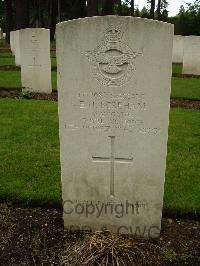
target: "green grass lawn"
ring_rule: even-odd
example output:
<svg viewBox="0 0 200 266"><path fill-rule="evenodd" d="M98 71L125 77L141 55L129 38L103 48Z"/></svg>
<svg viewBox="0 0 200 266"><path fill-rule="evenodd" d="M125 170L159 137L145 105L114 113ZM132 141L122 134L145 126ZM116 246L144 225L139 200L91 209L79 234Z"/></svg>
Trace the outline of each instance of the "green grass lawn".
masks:
<svg viewBox="0 0 200 266"><path fill-rule="evenodd" d="M0 66L10 65L14 66L12 65L15 65L15 60L14 55L13 57L11 53L0 53ZM55 52L51 52L51 66L53 67L57 66L55 54Z"/></svg>
<svg viewBox="0 0 200 266"><path fill-rule="evenodd" d="M57 104L49 101L38 101L10 100L0 99L0 126L1 130L0 153L1 162L0 167L0 198L14 201L33 202L41 201L41 203L54 202L58 202L60 199L60 175L59 154L58 131Z"/></svg>
<svg viewBox="0 0 200 266"><path fill-rule="evenodd" d="M187 213L200 214L200 110L171 109L170 116L169 138L168 149L167 165L165 190L164 205L165 209L172 213L182 214Z"/></svg>
<svg viewBox="0 0 200 266"><path fill-rule="evenodd" d="M20 71L0 71L0 88L14 89L20 89L21 87L21 76Z"/></svg>
<svg viewBox="0 0 200 266"><path fill-rule="evenodd" d="M173 77L172 80L172 88L171 97L179 98L192 99L200 99L200 79L192 78L179 78Z"/></svg>
<svg viewBox="0 0 200 266"><path fill-rule="evenodd" d="M0 71L0 89L3 88L9 89L14 90L12 89L17 89L21 90L21 75L20 71ZM52 86L53 90L56 90L57 86L57 76L56 72L51 72L52 76Z"/></svg>
<svg viewBox="0 0 200 266"><path fill-rule="evenodd" d="M0 199L10 201L36 204L40 205L47 204L57 204L61 202L60 176L59 149L58 130L57 103L49 101L25 100L0 99L0 129L1 127L0 142ZM170 115L170 124L166 178L164 204L165 210L173 214L200 213L200 142L200 113L196 110L172 109Z"/></svg>
<svg viewBox="0 0 200 266"><path fill-rule="evenodd" d="M14 57L11 52L5 52L1 53L0 51L0 58L5 58L9 57L10 58Z"/></svg>
<svg viewBox="0 0 200 266"><path fill-rule="evenodd" d="M15 61L14 56L10 53L0 53L0 66L9 65L15 65ZM55 51L51 51L51 63L52 67L53 67L57 66L56 59L56 53ZM182 65L180 64L173 64L173 73L181 73L182 71Z"/></svg>
<svg viewBox="0 0 200 266"><path fill-rule="evenodd" d="M200 79L190 78L177 78L173 77L172 80L172 91L171 95L172 97L179 98L200 99ZM5 88L12 89L21 88L21 84L20 71L0 71L0 88ZM53 90L57 90L57 73L53 71L52 74L52 84Z"/></svg>
<svg viewBox="0 0 200 266"><path fill-rule="evenodd" d="M0 66L9 65L15 65L15 58L13 57L11 53L0 53Z"/></svg>
<svg viewBox="0 0 200 266"><path fill-rule="evenodd" d="M56 57L51 57L51 66L53 67L57 67L57 64Z"/></svg>
<svg viewBox="0 0 200 266"><path fill-rule="evenodd" d="M177 98L196 99L200 99L200 79L192 78L179 78L173 77L172 80L172 91L171 96ZM21 88L20 73L19 71L0 71L0 88L8 88L12 89ZM10 54L12 53L1 53L0 56L0 65L14 65L14 57ZM52 72L52 84L53 90L56 90L57 86L56 77L56 72ZM180 73L182 68L182 65L178 64L173 64L173 73ZM55 52L51 52L52 58L51 56L52 66L56 66L56 63Z"/></svg>
<svg viewBox="0 0 200 266"><path fill-rule="evenodd" d="M172 73L182 73L182 64L174 64L173 62L172 69Z"/></svg>

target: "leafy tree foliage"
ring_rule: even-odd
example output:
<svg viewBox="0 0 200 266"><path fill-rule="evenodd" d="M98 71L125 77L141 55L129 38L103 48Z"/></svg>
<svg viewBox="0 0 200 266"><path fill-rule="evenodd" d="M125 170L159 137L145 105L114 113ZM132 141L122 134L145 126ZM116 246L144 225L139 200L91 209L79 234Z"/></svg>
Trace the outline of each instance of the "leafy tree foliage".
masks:
<svg viewBox="0 0 200 266"><path fill-rule="evenodd" d="M156 14L156 18L159 20L166 21L168 17L168 13L167 9L168 5L168 1L166 0L158 0L158 2Z"/></svg>
<svg viewBox="0 0 200 266"><path fill-rule="evenodd" d="M196 35L200 36L200 0L196 0L191 4L187 4L186 10L182 5L180 8L179 14L176 17L170 18L167 20L175 25L175 34L188 35Z"/></svg>
<svg viewBox="0 0 200 266"><path fill-rule="evenodd" d="M140 11L133 0L58 0L0 0L0 26L7 34L7 41L9 41L9 32L12 30L28 27L41 27L50 28L52 41L54 37L56 23L76 18L88 16L92 16L112 14L116 14L126 16L134 16L146 18L151 18L166 21L175 24L175 33L185 35L200 35L200 0L194 0L192 4L188 4L187 8L181 7L178 15L168 19L168 0L146 0L146 4Z"/></svg>
<svg viewBox="0 0 200 266"><path fill-rule="evenodd" d="M4 29L2 30L5 31L5 18L4 11L5 7L4 9L4 3L6 2L0 1L0 28Z"/></svg>
<svg viewBox="0 0 200 266"><path fill-rule="evenodd" d="M154 18L155 12L154 14L155 10L155 0L150 0L151 7L150 8L150 18L154 19Z"/></svg>
<svg viewBox="0 0 200 266"><path fill-rule="evenodd" d="M87 3L87 16L98 16L98 0L88 0Z"/></svg>
<svg viewBox="0 0 200 266"><path fill-rule="evenodd" d="M4 6L5 8L5 27L6 37L6 41L8 42L10 41L10 37L9 32L12 30L13 26L13 20L12 7L13 9L12 5L12 1L10 0L5 0Z"/></svg>

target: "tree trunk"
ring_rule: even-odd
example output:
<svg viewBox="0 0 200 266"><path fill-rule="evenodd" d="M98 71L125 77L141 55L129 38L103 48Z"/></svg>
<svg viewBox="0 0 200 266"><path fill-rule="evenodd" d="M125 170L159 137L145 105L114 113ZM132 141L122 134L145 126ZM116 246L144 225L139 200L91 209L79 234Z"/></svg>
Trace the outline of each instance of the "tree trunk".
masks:
<svg viewBox="0 0 200 266"><path fill-rule="evenodd" d="M103 0L102 3L102 15L113 15L114 13L114 0Z"/></svg>
<svg viewBox="0 0 200 266"><path fill-rule="evenodd" d="M34 20L34 25L36 28L39 27L39 1L41 0L34 0L34 10L35 14L34 18L33 22Z"/></svg>
<svg viewBox="0 0 200 266"><path fill-rule="evenodd" d="M134 6L134 0L131 0L131 16L134 16L135 11Z"/></svg>
<svg viewBox="0 0 200 266"><path fill-rule="evenodd" d="M13 21L12 4L12 0L5 0L5 25L6 41L8 43L10 43L10 31L14 30L13 29Z"/></svg>
<svg viewBox="0 0 200 266"><path fill-rule="evenodd" d="M27 0L15 0L15 6L16 24L16 28L19 29L28 28L29 26L29 1Z"/></svg>
<svg viewBox="0 0 200 266"><path fill-rule="evenodd" d="M98 16L98 0L88 0L87 3L87 16L89 17L94 16Z"/></svg>
<svg viewBox="0 0 200 266"><path fill-rule="evenodd" d="M56 26L57 12L58 8L57 7L57 0L50 0L50 26L49 24L50 32L50 39L53 40L54 40L55 30Z"/></svg>
<svg viewBox="0 0 200 266"><path fill-rule="evenodd" d="M157 12L158 20L160 20L161 16L161 0L158 0Z"/></svg>
<svg viewBox="0 0 200 266"><path fill-rule="evenodd" d="M62 21L61 12L61 0L58 0L58 21L61 22Z"/></svg>
<svg viewBox="0 0 200 266"><path fill-rule="evenodd" d="M118 5L117 12L118 10L118 15L122 15L122 1L120 0L118 0Z"/></svg>
<svg viewBox="0 0 200 266"><path fill-rule="evenodd" d="M151 0L151 5L150 14L150 18L153 19L154 19L155 3L155 0Z"/></svg>
<svg viewBox="0 0 200 266"><path fill-rule="evenodd" d="M78 18L82 18L86 16L86 0L77 0L76 2L77 16Z"/></svg>
<svg viewBox="0 0 200 266"><path fill-rule="evenodd" d="M38 0L38 6L39 20L39 27L44 27L44 15L43 17L44 9L44 1L42 0Z"/></svg>

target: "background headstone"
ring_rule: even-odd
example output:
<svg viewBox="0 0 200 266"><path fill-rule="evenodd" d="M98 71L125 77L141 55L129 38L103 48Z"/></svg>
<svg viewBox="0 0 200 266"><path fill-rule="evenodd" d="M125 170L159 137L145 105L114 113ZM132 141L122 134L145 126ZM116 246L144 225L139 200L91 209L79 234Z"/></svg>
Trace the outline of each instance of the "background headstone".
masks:
<svg viewBox="0 0 200 266"><path fill-rule="evenodd" d="M14 31L13 39L14 41L14 48L15 60L15 64L16 66L20 66L21 64L20 45L20 37L19 39L20 30L18 30Z"/></svg>
<svg viewBox="0 0 200 266"><path fill-rule="evenodd" d="M50 32L48 29L36 28L29 28L20 30L20 40L21 62L21 73L22 87L27 90L35 92L48 93L52 93L51 78L51 71L50 48Z"/></svg>
<svg viewBox="0 0 200 266"><path fill-rule="evenodd" d="M128 17L106 16L80 19L58 24L56 37L57 45L59 114L62 184L62 191L65 227L69 229L83 229L102 230L106 229L120 233L132 234L136 237L153 238L159 235L161 224L167 149L168 126L169 118L173 35L173 25L150 20Z"/></svg>
<svg viewBox="0 0 200 266"><path fill-rule="evenodd" d="M183 65L183 74L187 74L200 75L200 36L186 36L184 42L184 46Z"/></svg>
<svg viewBox="0 0 200 266"><path fill-rule="evenodd" d="M173 63L182 63L183 61L183 52L184 40L184 36L178 35L174 35L173 42Z"/></svg>
<svg viewBox="0 0 200 266"><path fill-rule="evenodd" d="M14 40L14 36L15 32L13 31L11 31L10 34L10 48L13 55L15 55L15 49Z"/></svg>

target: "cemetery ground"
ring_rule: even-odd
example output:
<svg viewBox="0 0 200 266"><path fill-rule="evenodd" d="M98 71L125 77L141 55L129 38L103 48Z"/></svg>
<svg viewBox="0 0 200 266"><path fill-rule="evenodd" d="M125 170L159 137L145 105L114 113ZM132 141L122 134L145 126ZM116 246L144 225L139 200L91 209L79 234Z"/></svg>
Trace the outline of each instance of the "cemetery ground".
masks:
<svg viewBox="0 0 200 266"><path fill-rule="evenodd" d="M31 98L41 98L37 95L21 93L20 71L6 66L14 66L14 60L10 53L0 53L0 60L0 84L0 95L7 98L0 98L0 136L1 140L0 159L0 208L0 265L63 265L75 264L80 265L96 265L104 260L117 265L117 258L119 265L133 265L133 260L136 264L163 265L181 265L185 264L200 265L200 226L199 222L200 212L200 128L200 79L189 77L172 77L172 106L183 106L184 108L171 108L170 115L169 137L165 189L163 218L161 235L159 239L148 241L136 241L132 237L112 235L107 232L92 234L72 233L64 231L62 217L60 173L57 106L56 98L56 75L55 68L52 72L52 80L54 95L47 100L36 100ZM173 64L173 74L181 72L181 64ZM56 67L55 53L52 51L52 66Z"/></svg>
<svg viewBox="0 0 200 266"><path fill-rule="evenodd" d="M94 246L94 252L97 244L101 242L107 247L109 239L113 246L104 250L102 256L112 251L112 247L117 250L121 247L125 257L130 247L134 250L135 241L125 237L117 238L114 245L112 235L107 238L97 235L69 234L63 231L62 221L60 179L57 103L50 101L42 101L19 99L1 99L0 110L1 132L2 145L0 153L1 165L1 179L0 196L2 201L1 208L1 249L2 253L1 260L2 265L20 265L35 265L49 265L50 261L55 266L60 256L60 251L68 248L68 260L77 260L80 264L83 257L76 258L72 247L86 250L89 240ZM173 108L170 114L170 125L164 206L165 212L163 223L162 233L159 240L136 242L138 249L135 256L142 260L147 261L151 264L172 263L198 263L199 257L200 226L197 221L200 212L199 185L199 170L200 160L199 151L200 147L199 136L200 115L198 110L189 110ZM122 241L125 245L123 250Z"/></svg>

